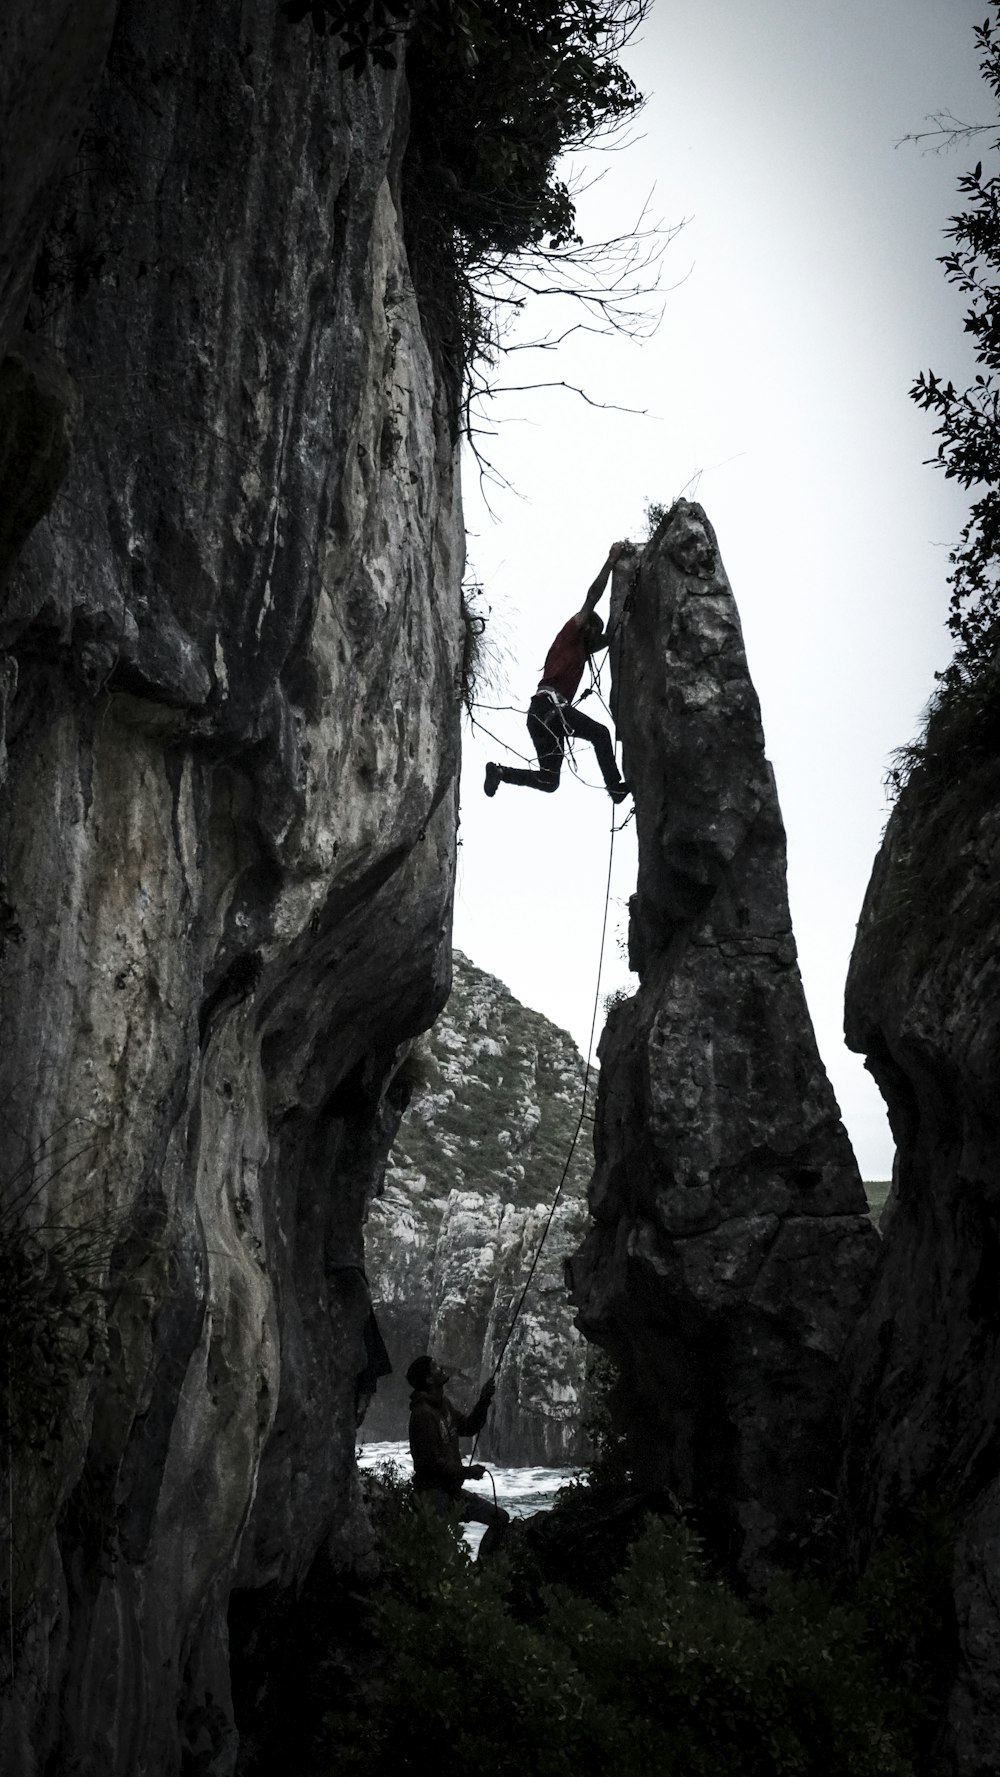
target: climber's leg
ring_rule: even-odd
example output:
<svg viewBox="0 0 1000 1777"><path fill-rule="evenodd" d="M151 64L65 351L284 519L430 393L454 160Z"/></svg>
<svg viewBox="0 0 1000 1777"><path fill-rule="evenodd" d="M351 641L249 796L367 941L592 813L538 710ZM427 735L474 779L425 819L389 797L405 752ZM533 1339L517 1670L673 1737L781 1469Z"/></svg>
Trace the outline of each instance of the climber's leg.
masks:
<svg viewBox="0 0 1000 1777"><path fill-rule="evenodd" d="M605 785L611 793L621 789L623 781L616 762L613 742L606 727L586 715L576 707L568 706L563 713L567 729L572 734L590 742L593 746Z"/></svg>
<svg viewBox="0 0 1000 1777"><path fill-rule="evenodd" d="M503 1546L506 1530L510 1520L509 1515L505 1509L484 1498L473 1493L467 1488L463 1488L457 1497L456 1508L461 1519L465 1522L476 1522L487 1526L479 1547L479 1558L487 1558Z"/></svg>
<svg viewBox="0 0 1000 1777"><path fill-rule="evenodd" d="M528 731L538 756L538 769L521 769L504 766L487 766L486 793L491 794L490 781L514 784L551 793L558 788L563 758L565 728L564 713L552 699L543 694L535 694L530 703L527 718Z"/></svg>

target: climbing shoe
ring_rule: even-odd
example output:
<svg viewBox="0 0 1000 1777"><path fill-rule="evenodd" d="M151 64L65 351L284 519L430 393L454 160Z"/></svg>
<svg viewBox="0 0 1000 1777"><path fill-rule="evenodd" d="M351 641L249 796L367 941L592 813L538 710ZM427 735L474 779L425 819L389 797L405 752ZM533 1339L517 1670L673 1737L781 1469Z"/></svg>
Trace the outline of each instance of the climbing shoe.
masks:
<svg viewBox="0 0 1000 1777"><path fill-rule="evenodd" d="M487 763L485 772L484 791L488 797L494 796L501 780L501 767L495 763Z"/></svg>
<svg viewBox="0 0 1000 1777"><path fill-rule="evenodd" d="M624 782L614 787L609 787L609 794L612 800L616 805L621 803L631 792L629 786Z"/></svg>

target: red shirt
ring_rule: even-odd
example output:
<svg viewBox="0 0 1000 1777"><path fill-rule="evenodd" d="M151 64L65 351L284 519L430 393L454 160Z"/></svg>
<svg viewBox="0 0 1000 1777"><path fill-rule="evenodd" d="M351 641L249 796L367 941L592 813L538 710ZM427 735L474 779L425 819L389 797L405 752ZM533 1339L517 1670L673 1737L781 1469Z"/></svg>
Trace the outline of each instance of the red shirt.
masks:
<svg viewBox="0 0 1000 1777"><path fill-rule="evenodd" d="M541 683L555 689L569 701L573 699L579 686L588 657L589 652L584 633L573 617L560 629L546 656Z"/></svg>

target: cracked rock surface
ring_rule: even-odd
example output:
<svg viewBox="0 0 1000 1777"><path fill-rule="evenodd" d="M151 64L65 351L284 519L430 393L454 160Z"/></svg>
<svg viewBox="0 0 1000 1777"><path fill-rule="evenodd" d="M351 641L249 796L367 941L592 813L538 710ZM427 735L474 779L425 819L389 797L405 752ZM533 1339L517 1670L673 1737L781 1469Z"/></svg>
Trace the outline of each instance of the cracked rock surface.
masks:
<svg viewBox="0 0 1000 1777"><path fill-rule="evenodd" d="M44 1373L51 1423L20 1456L12 1484L16 1682L3 1688L0 1763L12 1772L231 1773L238 1754L230 1701L228 1603L298 1586L318 1553L353 1564L368 1546L354 1462L356 1380L364 1362L363 1218L401 1111L391 1086L400 1044L430 1023L448 993L455 846L462 533L448 401L432 364L403 249L398 187L408 104L399 70L341 79L336 43L293 28L270 0L218 7L125 0L78 157L49 216L27 318L39 347L62 364L80 396L68 480L30 536L0 593L0 704L5 714L6 780L0 793L0 894L4 1239L78 1228L90 1304L62 1370ZM48 26L67 48L62 12L42 5Z"/></svg>
<svg viewBox="0 0 1000 1777"><path fill-rule="evenodd" d="M878 1247L858 1171L816 1044L803 992L788 912L784 832L735 604L711 526L700 506L680 500L669 512L641 556L618 565L613 589L611 650L616 719L637 811L639 880L631 909L630 949L641 983L632 999L613 1008L602 1041L590 1233L568 1269L581 1327L614 1355L621 1373L615 1411L629 1438L639 1478L688 1502L718 1552L752 1578L783 1557L821 1510L820 1494L831 1486L839 1452L834 1389L843 1346L868 1289Z"/></svg>

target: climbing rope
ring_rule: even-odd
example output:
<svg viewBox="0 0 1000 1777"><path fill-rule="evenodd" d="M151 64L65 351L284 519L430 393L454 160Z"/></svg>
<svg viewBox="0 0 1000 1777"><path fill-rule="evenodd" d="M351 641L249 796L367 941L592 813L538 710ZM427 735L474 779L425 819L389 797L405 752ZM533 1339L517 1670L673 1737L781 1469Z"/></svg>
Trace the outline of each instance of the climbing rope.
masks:
<svg viewBox="0 0 1000 1777"><path fill-rule="evenodd" d="M606 882L598 967L580 1111L563 1167L520 1297L491 1372L491 1379L495 1380L519 1319L560 1200L582 1126L587 1117L587 1093L590 1079L607 929L613 866L615 834L621 829L616 825L613 810L611 822L608 870ZM481 1434L477 1432L470 1459L473 1463Z"/></svg>
<svg viewBox="0 0 1000 1777"><path fill-rule="evenodd" d="M612 809L608 870L606 882L598 967L580 1111L560 1177L516 1307L491 1372L491 1380L495 1380L514 1333L556 1212L583 1124L587 1117L587 1095L592 1067L592 1058L605 950L613 868L615 834L634 819L634 807L618 826ZM632 606L640 568L637 561L612 641L615 645L616 662L620 664L624 618ZM578 701L595 694L614 725L614 719L602 692L600 667L595 668L592 657L588 656L591 684ZM572 768L579 781L584 782L576 766L569 732L564 736ZM476 1433L470 1460L474 1462L481 1433ZM499 709L513 708L513 706L485 706ZM617 670L612 676L617 679Z"/></svg>
<svg viewBox="0 0 1000 1777"><path fill-rule="evenodd" d="M518 751L493 733L475 718L471 718L473 729L478 728L492 740L526 765L530 767L537 764L537 760L532 759Z"/></svg>

